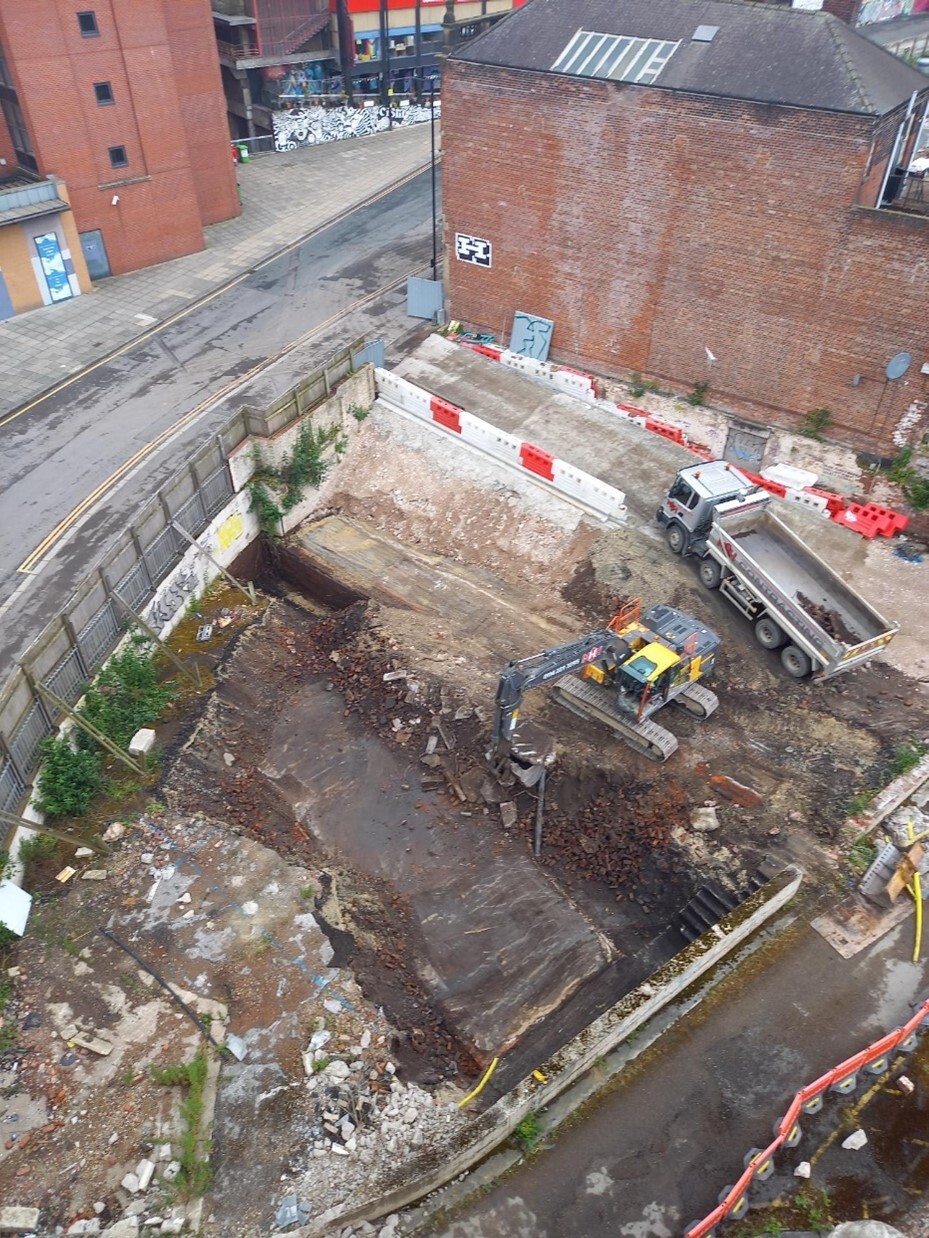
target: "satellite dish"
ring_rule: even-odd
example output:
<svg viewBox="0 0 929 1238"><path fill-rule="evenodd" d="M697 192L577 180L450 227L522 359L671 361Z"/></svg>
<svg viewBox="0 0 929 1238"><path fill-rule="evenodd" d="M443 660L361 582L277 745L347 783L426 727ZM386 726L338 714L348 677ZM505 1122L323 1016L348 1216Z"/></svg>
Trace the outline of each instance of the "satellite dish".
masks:
<svg viewBox="0 0 929 1238"><path fill-rule="evenodd" d="M900 352L891 358L886 367L885 373L888 380L896 380L902 377L908 370L912 362L912 358L910 354L906 352Z"/></svg>

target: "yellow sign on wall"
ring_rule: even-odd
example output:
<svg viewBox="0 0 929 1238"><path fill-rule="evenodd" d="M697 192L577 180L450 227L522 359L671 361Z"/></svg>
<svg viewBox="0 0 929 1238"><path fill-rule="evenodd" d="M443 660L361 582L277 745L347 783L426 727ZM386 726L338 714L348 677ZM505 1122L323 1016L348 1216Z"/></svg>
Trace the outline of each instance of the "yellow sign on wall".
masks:
<svg viewBox="0 0 929 1238"><path fill-rule="evenodd" d="M226 550L243 532L243 521L240 514L236 513L227 518L219 527L217 534L220 550Z"/></svg>

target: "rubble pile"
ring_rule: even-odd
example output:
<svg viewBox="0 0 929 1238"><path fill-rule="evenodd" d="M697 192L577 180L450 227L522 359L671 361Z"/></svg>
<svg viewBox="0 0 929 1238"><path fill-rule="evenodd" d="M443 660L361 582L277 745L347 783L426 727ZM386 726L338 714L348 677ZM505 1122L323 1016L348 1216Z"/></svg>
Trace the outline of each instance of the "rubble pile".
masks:
<svg viewBox="0 0 929 1238"><path fill-rule="evenodd" d="M552 802L545 815L543 853L540 861L550 868L562 868L584 879L601 881L618 894L641 901L648 897L646 888L657 870L672 882L686 874L686 858L671 837L676 827L688 821L691 810L685 792L675 784L666 782L601 789L578 811L562 811Z"/></svg>

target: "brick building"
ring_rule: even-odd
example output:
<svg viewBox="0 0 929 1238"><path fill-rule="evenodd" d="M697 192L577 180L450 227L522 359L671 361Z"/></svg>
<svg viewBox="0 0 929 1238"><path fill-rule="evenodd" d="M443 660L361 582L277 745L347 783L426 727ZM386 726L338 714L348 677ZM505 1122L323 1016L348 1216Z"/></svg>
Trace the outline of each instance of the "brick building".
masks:
<svg viewBox="0 0 929 1238"><path fill-rule="evenodd" d="M617 376L638 372L682 390L708 381L713 401L753 421L794 425L813 408L831 410L830 436L884 455L929 427L929 197L919 176L905 173L917 150L929 145L928 80L829 13L732 0L535 0L452 57L446 67L443 95L443 202L448 240L449 315L507 338L517 309L553 320L552 357ZM903 351L913 358L903 377L887 379L887 362Z"/></svg>
<svg viewBox="0 0 929 1238"><path fill-rule="evenodd" d="M209 0L28 0L0 0L0 159L7 159L0 171L33 172L38 180L53 175L66 183L80 244L92 277L122 273L204 248L204 225L238 215L239 207Z"/></svg>

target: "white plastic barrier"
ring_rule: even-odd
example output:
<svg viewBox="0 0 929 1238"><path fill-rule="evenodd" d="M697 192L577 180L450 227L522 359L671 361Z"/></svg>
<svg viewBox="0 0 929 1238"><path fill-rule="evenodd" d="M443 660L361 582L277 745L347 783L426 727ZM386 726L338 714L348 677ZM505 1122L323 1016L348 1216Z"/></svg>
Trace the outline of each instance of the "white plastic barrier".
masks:
<svg viewBox="0 0 929 1238"><path fill-rule="evenodd" d="M428 392L388 370L378 368L375 372L375 380L378 393L403 410L416 415L431 419L430 403L431 397Z"/></svg>
<svg viewBox="0 0 929 1238"><path fill-rule="evenodd" d="M543 379L550 382L552 379L553 367L550 363L544 362L507 350L502 350L500 357L500 364L531 376Z"/></svg>
<svg viewBox="0 0 929 1238"><path fill-rule="evenodd" d="M506 464L520 469L538 481L551 486L556 491L579 501L604 518L622 519L625 509L625 493L563 461L552 459L552 481L527 466L523 458L524 450L529 444L470 413L456 407L459 431L434 419L432 404L437 397L387 370L377 369L375 375L378 395L388 406L422 419L451 438L458 438Z"/></svg>
<svg viewBox="0 0 929 1238"><path fill-rule="evenodd" d="M572 496L606 517L622 518L625 510L625 493L562 461L556 459L553 463L553 485L560 491Z"/></svg>
<svg viewBox="0 0 929 1238"><path fill-rule="evenodd" d="M569 394L580 397L588 401L596 398L596 391L591 377L577 372L566 370L555 370L552 375L553 385Z"/></svg>
<svg viewBox="0 0 929 1238"><path fill-rule="evenodd" d="M828 516L828 506L827 499L823 496L810 493L806 491L787 488L784 497L788 500L817 511Z"/></svg>
<svg viewBox="0 0 929 1238"><path fill-rule="evenodd" d="M520 439L469 413L463 411L460 415L461 427L461 437L468 443L509 464L521 466L520 452L522 444Z"/></svg>

